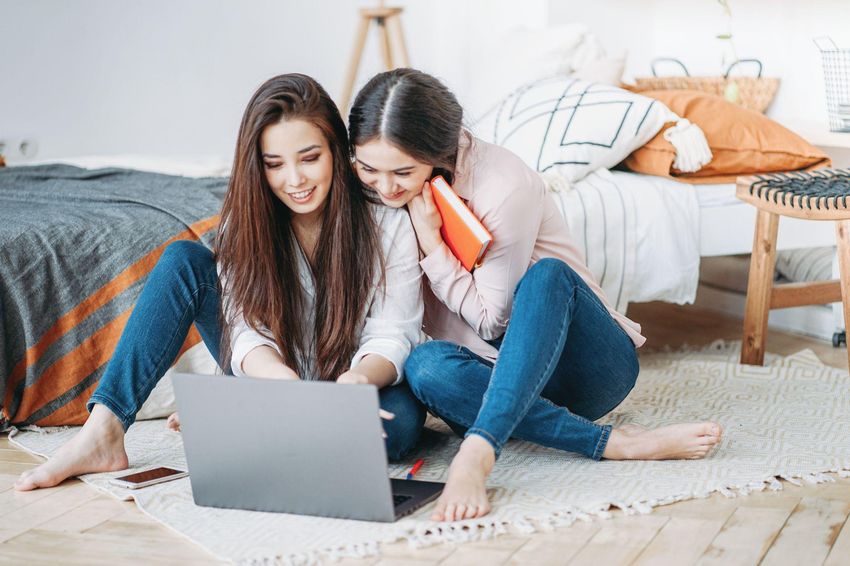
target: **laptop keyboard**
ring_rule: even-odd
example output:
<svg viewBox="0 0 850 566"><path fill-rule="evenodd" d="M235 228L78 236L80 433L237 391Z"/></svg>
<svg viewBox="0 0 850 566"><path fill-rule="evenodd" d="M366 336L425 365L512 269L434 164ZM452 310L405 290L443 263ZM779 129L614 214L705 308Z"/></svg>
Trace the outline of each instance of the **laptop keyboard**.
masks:
<svg viewBox="0 0 850 566"><path fill-rule="evenodd" d="M402 495L394 494L393 496L394 506L397 507L409 500L413 498L413 496L409 495Z"/></svg>

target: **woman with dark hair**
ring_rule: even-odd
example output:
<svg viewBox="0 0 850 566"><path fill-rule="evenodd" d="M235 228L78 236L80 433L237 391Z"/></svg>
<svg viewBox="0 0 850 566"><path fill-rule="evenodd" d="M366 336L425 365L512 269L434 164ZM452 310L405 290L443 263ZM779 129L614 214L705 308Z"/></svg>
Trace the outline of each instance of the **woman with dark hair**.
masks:
<svg viewBox="0 0 850 566"><path fill-rule="evenodd" d="M422 317L421 280L416 239L408 215L371 201L352 169L345 126L333 101L316 81L302 74L275 76L260 87L249 102L241 121L232 173L223 206L214 254L200 243L181 241L169 245L148 279L101 381L87 404L91 414L79 433L46 463L22 475L15 486L19 491L52 486L73 475L128 468L123 436L149 394L176 357L193 321L221 368L230 368L234 374L267 378L334 380L338 383L370 383L379 387L390 459L398 459L416 444L426 413L402 379L405 359L419 340ZM179 429L179 419L173 414L169 425Z"/></svg>
<svg viewBox="0 0 850 566"><path fill-rule="evenodd" d="M638 325L613 309L590 273L541 177L506 149L483 142L462 127L463 112L454 95L436 78L412 69L399 69L374 76L360 91L350 113L349 136L354 148L357 172L364 183L376 190L386 206L408 208L423 258L420 263L426 277L424 331L434 339L417 347L407 360L405 372L411 389L430 411L444 419L464 440L450 467L448 481L432 518L440 521L479 517L490 510L484 484L504 444L513 437L597 459L675 459L704 457L720 439L721 427L711 422L674 425L651 430L632 425L618 428L593 423L619 405L633 388L639 371L636 349L645 342ZM443 175L490 232L494 241L481 266L469 273L452 254L440 235L441 222L427 181L437 174Z"/></svg>

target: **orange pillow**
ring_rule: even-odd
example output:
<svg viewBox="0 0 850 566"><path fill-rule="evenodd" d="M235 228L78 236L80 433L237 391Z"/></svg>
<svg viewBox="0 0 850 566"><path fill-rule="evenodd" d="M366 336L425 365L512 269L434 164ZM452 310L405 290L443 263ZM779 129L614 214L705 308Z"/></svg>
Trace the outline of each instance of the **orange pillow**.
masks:
<svg viewBox="0 0 850 566"><path fill-rule="evenodd" d="M697 125L703 130L713 155L712 161L694 173L683 173L673 168L675 153L673 146L663 137L664 129L647 143L626 158L624 165L631 171L681 179L689 183L733 183L738 175L811 169L830 166L831 162L828 156L799 136L764 115L729 102L718 96L692 90L665 90L661 91L646 91L639 94L659 100L675 113Z"/></svg>

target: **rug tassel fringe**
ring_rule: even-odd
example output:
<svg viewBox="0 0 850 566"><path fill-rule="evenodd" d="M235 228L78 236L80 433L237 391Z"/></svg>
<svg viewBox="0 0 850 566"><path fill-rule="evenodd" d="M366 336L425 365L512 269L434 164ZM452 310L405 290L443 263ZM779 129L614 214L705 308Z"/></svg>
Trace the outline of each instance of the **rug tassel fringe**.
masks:
<svg viewBox="0 0 850 566"><path fill-rule="evenodd" d="M445 543L457 543L478 540L488 540L509 533L523 535L549 531L559 527L568 527L577 521L588 522L598 519L610 518L614 515L609 509L616 508L628 515L649 514L657 507L695 498L707 498L714 492L732 498L766 490L777 491L783 489L780 479L797 486L836 481L826 473L834 473L843 478L850 477L850 464L824 473L794 474L785 474L737 486L724 486L714 490L677 495L659 499L638 501L628 504L621 501L591 510L568 509L556 511L546 517L517 519L508 523L502 522L480 521L421 527L407 537L409 546L414 549ZM370 556L380 553L377 543L367 545L358 545L356 554L349 548L327 556L338 558L346 556Z"/></svg>
<svg viewBox="0 0 850 566"><path fill-rule="evenodd" d="M578 521L586 522L613 517L612 508L618 508L626 515L649 514L656 507L694 498L707 498L714 492L732 498L766 490L777 491L784 489L780 479L796 486L836 481L827 473L833 473L843 478L850 477L850 462L847 465L820 473L796 474L783 474L743 485L724 486L713 490L671 496L661 499L636 501L628 504L622 501L616 502L590 510L566 509L555 511L544 517L526 517L507 522L479 520L434 525L420 526L405 537L411 549L418 549L444 543L450 544L493 539L505 534L530 535L537 532L548 532L559 527L567 527ZM267 565L309 566L329 559L335 561L346 557L361 558L380 555L382 542L372 542L350 545L326 551L272 558L258 558L241 562L253 566Z"/></svg>

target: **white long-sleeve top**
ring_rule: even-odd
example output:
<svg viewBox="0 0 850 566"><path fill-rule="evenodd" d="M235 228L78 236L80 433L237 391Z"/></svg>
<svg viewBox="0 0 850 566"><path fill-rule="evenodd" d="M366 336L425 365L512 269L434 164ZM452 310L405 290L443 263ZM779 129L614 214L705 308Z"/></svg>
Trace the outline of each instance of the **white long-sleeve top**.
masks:
<svg viewBox="0 0 850 566"><path fill-rule="evenodd" d="M407 357L420 340L424 307L423 305L418 245L410 219L406 211L378 205L370 205L370 210L378 226L381 248L385 264L385 286L380 285L380 273L376 273L357 338L359 346L351 361L352 369L366 354L378 354L393 364L397 373L396 384L403 380L403 368ZM249 352L259 346L270 346L280 353L274 340L248 326L239 313L228 317L232 322L231 332L232 370L235 375L243 376L242 362ZM298 246L298 269L303 291L306 318L303 322L305 338L310 339L315 318L315 287L322 282L314 281L307 259ZM315 360L315 345L311 343L297 350L302 371L300 377L306 380L317 379ZM228 305L227 296L223 304Z"/></svg>

